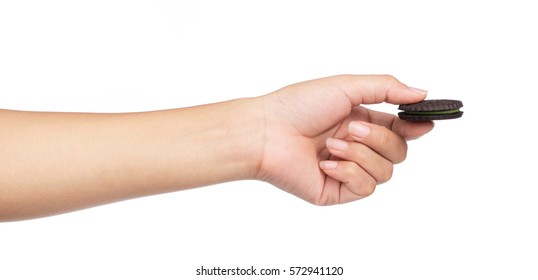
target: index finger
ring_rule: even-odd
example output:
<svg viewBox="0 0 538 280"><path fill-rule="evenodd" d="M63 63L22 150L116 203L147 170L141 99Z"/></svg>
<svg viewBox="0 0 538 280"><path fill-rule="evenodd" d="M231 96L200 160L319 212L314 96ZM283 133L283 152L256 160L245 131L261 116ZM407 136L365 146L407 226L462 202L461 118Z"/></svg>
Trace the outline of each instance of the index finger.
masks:
<svg viewBox="0 0 538 280"><path fill-rule="evenodd" d="M415 139L427 133L433 129L434 125L433 121L421 122L411 122L399 119L397 116L387 113L361 108L368 111L368 121L375 124L383 126L391 130L400 135L403 139L410 140Z"/></svg>

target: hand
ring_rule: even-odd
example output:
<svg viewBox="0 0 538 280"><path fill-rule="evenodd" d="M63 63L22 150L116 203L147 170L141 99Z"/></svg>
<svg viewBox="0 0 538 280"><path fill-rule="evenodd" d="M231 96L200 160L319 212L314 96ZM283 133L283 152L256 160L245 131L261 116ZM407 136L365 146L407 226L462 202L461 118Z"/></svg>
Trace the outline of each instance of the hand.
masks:
<svg viewBox="0 0 538 280"><path fill-rule="evenodd" d="M390 179L393 169L393 165L405 160L407 149L406 140L417 138L433 129L433 122L413 123L401 120L393 115L370 110L358 105L386 102L394 104L401 104L419 102L425 98L427 92L405 86L392 76L368 76L342 75L295 84L281 89L264 97L265 131L265 140L259 170L259 178L316 205L329 205L348 202L363 198L373 193L376 186Z"/></svg>

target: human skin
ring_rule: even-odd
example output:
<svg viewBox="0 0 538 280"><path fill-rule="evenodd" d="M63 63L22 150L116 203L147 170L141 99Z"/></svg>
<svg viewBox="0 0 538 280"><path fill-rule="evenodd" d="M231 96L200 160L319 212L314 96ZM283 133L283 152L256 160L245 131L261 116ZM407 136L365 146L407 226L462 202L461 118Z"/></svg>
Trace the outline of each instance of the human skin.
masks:
<svg viewBox="0 0 538 280"><path fill-rule="evenodd" d="M390 179L394 164L404 161L407 151L406 140L417 138L431 130L434 126L432 122L414 123L403 121L393 115L369 110L359 105L387 102L397 104L418 102L426 97L425 91L408 87L391 76L340 75L291 85L266 95L186 108L146 112L112 114L35 112L0 110L0 222L43 217L137 197L182 190L236 180L252 179L266 181L313 204L328 205L350 202L372 194L376 186Z"/></svg>

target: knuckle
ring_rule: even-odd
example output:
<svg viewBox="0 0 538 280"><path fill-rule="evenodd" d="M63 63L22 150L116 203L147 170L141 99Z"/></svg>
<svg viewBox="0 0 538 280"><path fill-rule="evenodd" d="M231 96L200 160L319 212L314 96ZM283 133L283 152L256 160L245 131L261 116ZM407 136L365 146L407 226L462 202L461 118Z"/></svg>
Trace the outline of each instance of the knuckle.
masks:
<svg viewBox="0 0 538 280"><path fill-rule="evenodd" d="M380 77L386 80L386 81L395 80L397 79L392 75L388 74L381 74Z"/></svg>
<svg viewBox="0 0 538 280"><path fill-rule="evenodd" d="M392 164L388 164L385 168L383 168L379 179L378 182L379 184L384 183L388 181L392 178L394 168Z"/></svg>
<svg viewBox="0 0 538 280"><path fill-rule="evenodd" d="M348 163L343 165L343 171L346 175L346 177L351 178L353 178L357 176L357 174L356 165L354 164Z"/></svg>
<svg viewBox="0 0 538 280"><path fill-rule="evenodd" d="M389 145L391 141L391 138L389 134L389 130L387 128L383 127L381 127L378 131L378 140L377 140L380 145Z"/></svg>
<svg viewBox="0 0 538 280"><path fill-rule="evenodd" d="M386 95L388 95L390 91L398 89L404 89L408 87L400 81L395 77L391 75L381 75L381 82L386 85L387 91L386 90Z"/></svg>
<svg viewBox="0 0 538 280"><path fill-rule="evenodd" d="M348 179L344 184L354 193L362 197L370 196L375 190L377 185L376 179L368 174L357 165L353 163L349 163L342 167L342 171L346 174L345 175Z"/></svg>
<svg viewBox="0 0 538 280"><path fill-rule="evenodd" d="M368 178L364 183L361 191L361 195L366 196L373 194L376 188L377 182L372 177L368 176Z"/></svg>
<svg viewBox="0 0 538 280"><path fill-rule="evenodd" d="M393 85L396 84L400 84L400 82L397 78L392 75L388 74L382 74L381 77L385 83Z"/></svg>
<svg viewBox="0 0 538 280"><path fill-rule="evenodd" d="M353 156L357 159L362 159L367 157L367 150L366 145L358 143L357 145L353 145L352 152Z"/></svg>
<svg viewBox="0 0 538 280"><path fill-rule="evenodd" d="M394 163L399 163L403 162L406 158L407 157L407 153L408 147L407 142L403 141L403 144L399 150L398 148L398 154L394 161Z"/></svg>
<svg viewBox="0 0 538 280"><path fill-rule="evenodd" d="M398 135L393 132L387 128L383 127L377 130L377 135L375 140L378 147L387 147L384 149L385 157L390 160L394 163L399 163L405 160L406 158L408 146L406 141Z"/></svg>

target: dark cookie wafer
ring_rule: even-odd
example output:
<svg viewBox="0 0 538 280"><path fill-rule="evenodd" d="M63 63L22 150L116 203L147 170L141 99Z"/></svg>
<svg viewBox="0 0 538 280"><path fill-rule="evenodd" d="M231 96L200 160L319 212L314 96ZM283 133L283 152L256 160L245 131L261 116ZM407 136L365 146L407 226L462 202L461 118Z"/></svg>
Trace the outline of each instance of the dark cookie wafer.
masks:
<svg viewBox="0 0 538 280"><path fill-rule="evenodd" d="M463 114L462 110L461 112L449 114L429 115L418 115L408 114L404 112L402 112L398 113L399 118L403 120L418 122L430 121L435 120L442 120L460 118Z"/></svg>
<svg viewBox="0 0 538 280"><path fill-rule="evenodd" d="M403 104L399 105L398 109L406 111L440 111L458 109L464 106L461 101L457 100L438 99L436 100L425 100L421 102L409 104Z"/></svg>
<svg viewBox="0 0 538 280"><path fill-rule="evenodd" d="M461 101L457 100L451 100L441 99L439 100L425 100L421 102L417 103L409 104L403 104L399 106L399 110L404 110L404 112L397 113L401 119L409 121L416 121L418 122L423 121L440 120L460 118L463 114L463 112L459 110L463 105Z"/></svg>

